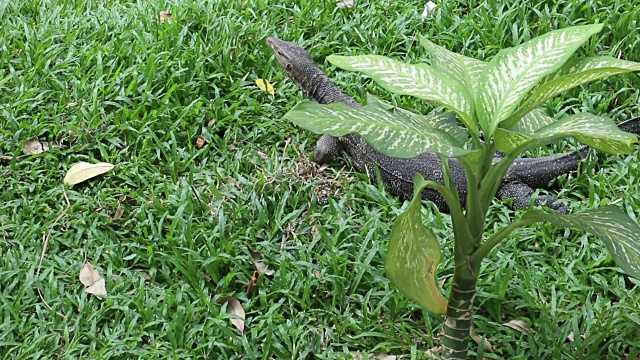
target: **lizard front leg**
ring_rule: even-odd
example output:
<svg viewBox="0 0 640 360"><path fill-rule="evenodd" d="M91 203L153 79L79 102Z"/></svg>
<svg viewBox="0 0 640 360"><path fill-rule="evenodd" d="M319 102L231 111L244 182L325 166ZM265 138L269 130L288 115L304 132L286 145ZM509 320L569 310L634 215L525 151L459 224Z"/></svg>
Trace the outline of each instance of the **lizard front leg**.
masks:
<svg viewBox="0 0 640 360"><path fill-rule="evenodd" d="M528 208L532 201L533 195L536 191L528 185L521 182L509 182L507 183L503 183L497 193L497 197L502 201L513 198L513 207L516 209L524 209ZM535 203L537 205L543 205L555 210L560 213L565 214L569 212L565 205L561 203L558 199L550 195L541 195L536 198Z"/></svg>
<svg viewBox="0 0 640 360"><path fill-rule="evenodd" d="M336 157L339 153L341 148L338 138L325 134L317 141L313 159L314 162L320 165L332 162Z"/></svg>

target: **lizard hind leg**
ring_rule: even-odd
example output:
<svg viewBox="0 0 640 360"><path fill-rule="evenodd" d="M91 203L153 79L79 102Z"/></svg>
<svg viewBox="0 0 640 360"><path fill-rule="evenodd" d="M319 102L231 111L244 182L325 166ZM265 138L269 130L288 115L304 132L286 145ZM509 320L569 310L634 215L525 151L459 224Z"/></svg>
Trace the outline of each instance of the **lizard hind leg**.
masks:
<svg viewBox="0 0 640 360"><path fill-rule="evenodd" d="M324 135L316 142L316 147L314 151L313 161L316 163L321 165L327 163L332 162L338 154L340 149L338 138L328 135Z"/></svg>

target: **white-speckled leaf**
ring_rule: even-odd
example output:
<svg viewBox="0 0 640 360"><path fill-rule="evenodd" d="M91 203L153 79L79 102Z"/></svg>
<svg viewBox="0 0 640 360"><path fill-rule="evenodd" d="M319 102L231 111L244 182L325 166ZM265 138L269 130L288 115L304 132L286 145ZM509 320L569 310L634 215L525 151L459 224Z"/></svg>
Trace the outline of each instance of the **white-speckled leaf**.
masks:
<svg viewBox="0 0 640 360"><path fill-rule="evenodd" d="M526 149L543 145L560 138L571 136L580 142L594 148L611 154L630 153L634 151L633 144L639 142L636 135L620 130L614 121L608 118L594 115L587 113L583 113L564 118L540 129L533 133L514 132L506 129L497 129L495 136L497 150L509 153L515 150L522 151Z"/></svg>
<svg viewBox="0 0 640 360"><path fill-rule="evenodd" d="M425 37L419 34L418 36L420 43L431 55L431 63L433 67L444 75L449 77L464 85L467 89L471 89L471 95L473 98L478 88L478 80L487 63L480 60L465 56L451 51L430 41Z"/></svg>
<svg viewBox="0 0 640 360"><path fill-rule="evenodd" d="M457 142L456 146L463 147L469 136L467 129L458 125L458 120L456 114L453 112L448 112L441 114L426 115L414 113L408 110L397 107L389 103L385 102L370 94L368 94L367 101L367 105L374 106L378 105L383 109L392 110L411 119L418 124L422 124L427 127L438 129L452 136Z"/></svg>
<svg viewBox="0 0 640 360"><path fill-rule="evenodd" d="M387 255L385 262L385 270L391 282L406 296L428 310L437 314L445 314L447 305L447 301L440 291L435 279L435 273L441 258L441 251L439 243L434 233L422 223L421 199L421 192L426 186L426 182L420 174L416 174L414 181L414 196L406 211L397 217L393 225L388 246Z"/></svg>
<svg viewBox="0 0 640 360"><path fill-rule="evenodd" d="M523 100L521 104L516 111L503 126L510 129L511 124L547 100L570 89L592 81L627 72L640 71L640 63L622 60L616 58L602 56L604 57L573 58L567 61L564 66L557 71L543 78L540 82Z"/></svg>
<svg viewBox="0 0 640 360"><path fill-rule="evenodd" d="M323 105L304 100L283 116L296 124L314 133L327 134L334 136L343 136L349 134L357 134L361 136L376 150L385 155L400 158L412 158L424 152L436 152L448 157L474 156L478 153L457 146L457 140L450 135L441 130L427 126L423 123L397 112L391 112L374 103L363 107L355 108L340 104Z"/></svg>
<svg viewBox="0 0 640 360"><path fill-rule="evenodd" d="M516 132L529 133L533 133L546 126L557 121L554 117L549 116L540 109L534 109L528 113L512 126L509 130Z"/></svg>
<svg viewBox="0 0 640 360"><path fill-rule="evenodd" d="M555 213L544 213L537 211L530 211L523 215L523 219L532 219L538 221L547 221L558 226L581 229L596 236L602 240L616 263L625 273L640 280L640 226L634 221L620 208L613 206L606 206L576 214L563 215Z"/></svg>
<svg viewBox="0 0 640 360"><path fill-rule="evenodd" d="M422 99L429 100L439 103L458 114L462 122L474 132L477 126L472 115L474 111L472 98L463 85L445 76L426 64L409 64L386 57L377 55L347 56L332 55L327 58L333 65L346 70L361 72L369 76L382 87L396 94L414 96Z"/></svg>
<svg viewBox="0 0 640 360"><path fill-rule="evenodd" d="M499 123L508 118L516 109L522 100L537 84L543 78L559 69L575 51L579 47L591 36L602 29L603 24L570 27L565 29L552 31L513 48L501 50L489 63L485 68L480 79L479 91L475 95L476 103L480 124L486 135L490 137L494 132Z"/></svg>

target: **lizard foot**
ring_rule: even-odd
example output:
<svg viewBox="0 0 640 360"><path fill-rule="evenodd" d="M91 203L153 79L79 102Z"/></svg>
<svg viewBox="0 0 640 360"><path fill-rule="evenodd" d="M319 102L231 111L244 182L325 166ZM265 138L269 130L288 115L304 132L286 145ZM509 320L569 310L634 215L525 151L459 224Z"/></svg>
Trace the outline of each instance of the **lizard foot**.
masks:
<svg viewBox="0 0 640 360"><path fill-rule="evenodd" d="M568 214L569 212L568 208L561 202L553 196L547 195L539 195L536 200L536 204L546 206L556 211L561 214Z"/></svg>
<svg viewBox="0 0 640 360"><path fill-rule="evenodd" d="M338 138L328 135L323 135L316 144L316 147L314 151L313 161L316 163L321 165L333 161L338 154L339 150Z"/></svg>
<svg viewBox="0 0 640 360"><path fill-rule="evenodd" d="M526 184L519 182L513 182L511 183L503 183L497 193L497 197L501 200L505 200L513 198L513 202L512 204L515 209L526 209L530 206L535 190ZM535 200L535 205L542 206L546 206L562 214L568 214L569 212L565 205L552 195L539 195Z"/></svg>

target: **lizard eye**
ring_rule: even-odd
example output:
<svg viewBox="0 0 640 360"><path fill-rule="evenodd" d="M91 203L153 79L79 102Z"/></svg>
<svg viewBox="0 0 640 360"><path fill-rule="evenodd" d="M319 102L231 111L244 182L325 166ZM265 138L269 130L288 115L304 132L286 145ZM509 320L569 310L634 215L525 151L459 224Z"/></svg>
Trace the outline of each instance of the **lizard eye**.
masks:
<svg viewBox="0 0 640 360"><path fill-rule="evenodd" d="M287 64L286 67L286 71L290 71L289 72L292 70L292 66L291 64Z"/></svg>

